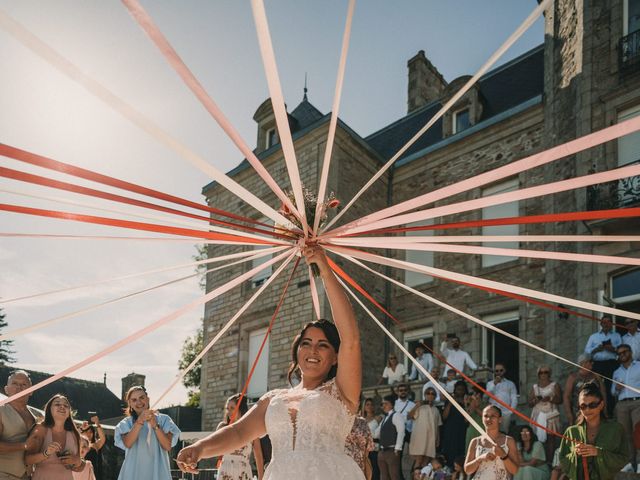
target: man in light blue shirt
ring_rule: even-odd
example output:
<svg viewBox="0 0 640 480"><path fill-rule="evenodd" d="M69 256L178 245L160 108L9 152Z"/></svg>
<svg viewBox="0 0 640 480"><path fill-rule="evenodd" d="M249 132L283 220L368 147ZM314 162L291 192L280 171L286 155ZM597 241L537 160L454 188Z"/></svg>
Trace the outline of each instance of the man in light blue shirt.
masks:
<svg viewBox="0 0 640 480"><path fill-rule="evenodd" d="M433 356L429 353L427 353L423 343L419 343L415 348L415 357L418 362L424 367L426 371L430 372L433 366ZM412 367L411 372L409 379L412 381L418 379L422 381L426 381L426 376L421 373L416 367L416 365L412 363Z"/></svg>
<svg viewBox="0 0 640 480"><path fill-rule="evenodd" d="M640 334L638 330L637 320L627 318L625 321L625 326L627 329L627 333L622 336L622 343L626 344L630 346L632 352L633 360L640 360Z"/></svg>
<svg viewBox="0 0 640 480"><path fill-rule="evenodd" d="M613 324L610 316L603 316L600 322L601 329L590 336L585 348L585 353L590 354L593 360L593 371L598 374L611 379L614 371L618 368L616 349L622 342L620 335L612 330ZM615 398L611 393L611 381L607 379L603 378L607 397L607 410L610 416L613 414L613 410L615 403Z"/></svg>
<svg viewBox="0 0 640 480"><path fill-rule="evenodd" d="M640 421L640 392L635 391L618 384L613 383L611 389L611 393L617 397L617 402L614 410L617 421L624 427L626 439L629 445L630 459L629 465L623 468L626 471L634 471L634 469L640 473L640 467L636 464L640 459L640 451L635 449L633 439L633 432L635 424ZM613 373L613 379L617 382L627 385L636 389L640 389L640 362L633 360L631 347L626 344L621 344L617 349L618 360L620 364L619 368Z"/></svg>

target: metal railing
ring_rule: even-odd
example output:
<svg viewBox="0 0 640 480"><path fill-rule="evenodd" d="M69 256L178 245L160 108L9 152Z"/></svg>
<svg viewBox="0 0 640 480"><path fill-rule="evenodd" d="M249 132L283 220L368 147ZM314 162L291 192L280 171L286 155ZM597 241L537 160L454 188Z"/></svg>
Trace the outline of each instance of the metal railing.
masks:
<svg viewBox="0 0 640 480"><path fill-rule="evenodd" d="M622 179L615 181L594 185L587 187L587 209L591 211L622 208L634 206L640 204L640 175ZM640 160L628 164L624 166L634 165L640 163Z"/></svg>
<svg viewBox="0 0 640 480"><path fill-rule="evenodd" d="M619 67L620 75L624 75L638 71L640 71L640 30L636 30L621 38L619 42L618 55L619 53Z"/></svg>

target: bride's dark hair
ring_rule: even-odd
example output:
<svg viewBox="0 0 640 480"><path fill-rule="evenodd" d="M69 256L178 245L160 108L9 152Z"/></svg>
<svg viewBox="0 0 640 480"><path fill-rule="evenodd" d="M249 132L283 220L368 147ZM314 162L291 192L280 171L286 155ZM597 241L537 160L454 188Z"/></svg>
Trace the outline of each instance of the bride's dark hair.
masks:
<svg viewBox="0 0 640 480"><path fill-rule="evenodd" d="M334 323L325 319L321 319L316 321L310 322L305 325L300 332L294 339L291 348L291 362L287 376L289 382L292 386L292 378L295 377L300 379L300 371L297 359L297 350L307 329L313 327L322 330L328 341L333 347L336 353L338 353L340 345L340 339L338 331ZM336 375L338 366L336 362L328 372L326 380L333 379Z"/></svg>

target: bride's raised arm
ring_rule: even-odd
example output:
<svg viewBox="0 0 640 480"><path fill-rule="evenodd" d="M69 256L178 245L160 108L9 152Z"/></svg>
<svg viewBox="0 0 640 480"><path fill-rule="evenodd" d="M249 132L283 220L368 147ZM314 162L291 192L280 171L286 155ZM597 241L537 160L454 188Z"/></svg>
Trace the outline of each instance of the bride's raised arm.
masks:
<svg viewBox="0 0 640 480"><path fill-rule="evenodd" d="M338 330L340 338L340 346L338 354L338 368L336 378L336 384L343 398L350 407L351 413L356 413L358 407L361 390L361 349L359 331L353 309L345 291L338 281L329 265L324 251L319 247L306 247L304 253L308 263L315 263L319 269L331 307L333 320Z"/></svg>

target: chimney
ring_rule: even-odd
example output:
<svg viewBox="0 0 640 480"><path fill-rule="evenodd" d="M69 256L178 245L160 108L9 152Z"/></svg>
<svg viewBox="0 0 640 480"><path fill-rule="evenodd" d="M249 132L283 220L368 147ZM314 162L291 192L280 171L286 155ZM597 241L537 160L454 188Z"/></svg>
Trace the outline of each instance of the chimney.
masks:
<svg viewBox="0 0 640 480"><path fill-rule="evenodd" d="M145 375L134 373L133 372L122 378L122 395L121 397L124 403L127 391L133 386L145 386Z"/></svg>
<svg viewBox="0 0 640 480"><path fill-rule="evenodd" d="M408 61L408 114L419 108L441 97L447 84L447 82L434 65L426 58L424 50L420 50L415 56Z"/></svg>

